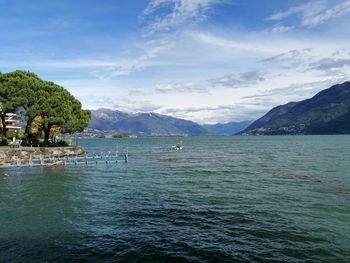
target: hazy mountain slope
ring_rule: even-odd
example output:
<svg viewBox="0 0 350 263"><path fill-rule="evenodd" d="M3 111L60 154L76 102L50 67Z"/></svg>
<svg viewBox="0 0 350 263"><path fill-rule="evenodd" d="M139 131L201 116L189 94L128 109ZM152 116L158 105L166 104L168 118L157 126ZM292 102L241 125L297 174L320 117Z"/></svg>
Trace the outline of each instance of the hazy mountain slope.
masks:
<svg viewBox="0 0 350 263"><path fill-rule="evenodd" d="M211 135L222 135L226 136L235 134L240 132L248 127L252 122L253 121L243 121L241 122L231 122L222 124L222 123L215 124L211 125L208 124L202 125L208 132Z"/></svg>
<svg viewBox="0 0 350 263"><path fill-rule="evenodd" d="M191 121L171 117L154 113L146 113L130 114L104 109L100 109L92 112L92 120L88 128L111 133L120 133L146 135L192 135L190 136L206 135L207 131L199 125Z"/></svg>
<svg viewBox="0 0 350 263"><path fill-rule="evenodd" d="M346 83L336 85L320 92L311 98L300 102L294 102L274 108L264 116L253 123L241 133L246 134L259 135L288 134L341 134L350 133L350 82L344 82Z"/></svg>
<svg viewBox="0 0 350 263"><path fill-rule="evenodd" d="M100 109L92 111L92 116L90 124L89 123L89 128L92 129L102 130L109 131L117 129L116 124L118 122L122 120L130 117L130 115L126 113L119 111L115 111L108 109L100 108Z"/></svg>

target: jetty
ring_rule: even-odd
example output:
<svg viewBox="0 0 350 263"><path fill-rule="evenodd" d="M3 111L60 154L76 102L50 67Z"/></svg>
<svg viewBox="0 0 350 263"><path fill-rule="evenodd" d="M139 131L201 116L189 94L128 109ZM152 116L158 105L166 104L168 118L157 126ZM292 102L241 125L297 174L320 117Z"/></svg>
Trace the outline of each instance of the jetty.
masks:
<svg viewBox="0 0 350 263"><path fill-rule="evenodd" d="M26 149L17 149L17 151L9 152L13 155L0 159L0 169L32 167L42 167L65 166L91 165L106 164L108 165L117 164L121 162L127 163L129 158L128 146L120 147L117 146L115 151L101 152L92 152L90 153L86 152L79 147L64 149L64 147L58 148L49 148L45 151L38 151L32 148Z"/></svg>

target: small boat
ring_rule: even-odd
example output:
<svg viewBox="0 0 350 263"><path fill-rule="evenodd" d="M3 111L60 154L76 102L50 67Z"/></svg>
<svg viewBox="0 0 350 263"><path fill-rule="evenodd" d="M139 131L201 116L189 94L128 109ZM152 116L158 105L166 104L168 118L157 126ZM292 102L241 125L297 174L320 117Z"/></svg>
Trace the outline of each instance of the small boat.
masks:
<svg viewBox="0 0 350 263"><path fill-rule="evenodd" d="M172 148L170 149L175 150L182 150L183 148L180 144L176 144L170 147Z"/></svg>

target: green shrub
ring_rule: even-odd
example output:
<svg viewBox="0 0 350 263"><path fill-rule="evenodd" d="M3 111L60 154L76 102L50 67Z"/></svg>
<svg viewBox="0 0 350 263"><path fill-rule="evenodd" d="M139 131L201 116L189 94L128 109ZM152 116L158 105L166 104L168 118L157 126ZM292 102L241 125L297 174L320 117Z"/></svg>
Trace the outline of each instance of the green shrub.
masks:
<svg viewBox="0 0 350 263"><path fill-rule="evenodd" d="M7 132L7 137L8 139L12 139L14 137L17 139L22 139L24 136L24 132L21 128L21 130L16 131L18 132L12 130L8 131Z"/></svg>
<svg viewBox="0 0 350 263"><path fill-rule="evenodd" d="M60 147L65 147L69 146L68 142L62 140L57 142L56 142L55 146Z"/></svg>
<svg viewBox="0 0 350 263"><path fill-rule="evenodd" d="M54 143L50 141L49 141L47 145L45 142L39 142L39 144L38 144L40 148L53 147L65 147L70 146L68 142L61 140L59 141L58 141Z"/></svg>

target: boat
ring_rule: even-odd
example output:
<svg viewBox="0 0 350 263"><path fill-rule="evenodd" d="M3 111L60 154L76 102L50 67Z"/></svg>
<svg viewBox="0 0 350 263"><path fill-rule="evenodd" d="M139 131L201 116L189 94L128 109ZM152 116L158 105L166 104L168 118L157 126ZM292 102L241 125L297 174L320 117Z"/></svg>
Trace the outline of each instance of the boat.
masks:
<svg viewBox="0 0 350 263"><path fill-rule="evenodd" d="M171 148L173 150L182 150L183 149L182 145L178 144L174 144L176 145L172 145Z"/></svg>

